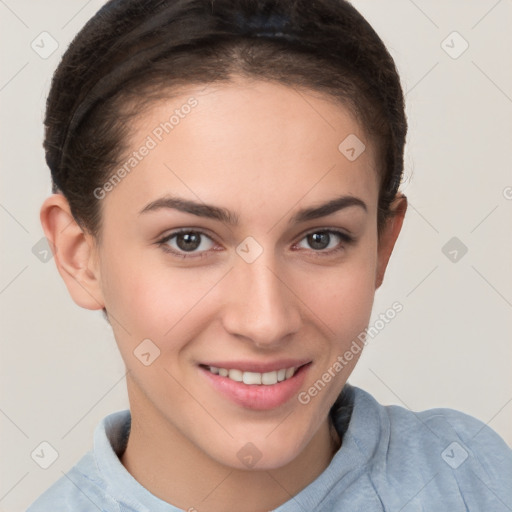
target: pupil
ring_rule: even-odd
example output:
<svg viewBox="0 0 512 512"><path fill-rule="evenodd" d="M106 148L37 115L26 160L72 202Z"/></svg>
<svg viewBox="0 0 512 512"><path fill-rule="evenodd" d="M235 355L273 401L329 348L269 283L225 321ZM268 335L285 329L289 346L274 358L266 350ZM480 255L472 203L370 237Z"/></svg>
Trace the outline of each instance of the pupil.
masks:
<svg viewBox="0 0 512 512"><path fill-rule="evenodd" d="M200 238L199 234L191 232L192 233L182 233L177 236L177 244L179 248L185 251L190 251L196 249L200 244Z"/></svg>
<svg viewBox="0 0 512 512"><path fill-rule="evenodd" d="M329 245L330 237L329 233L315 233L308 235L310 246L315 249L325 249Z"/></svg>

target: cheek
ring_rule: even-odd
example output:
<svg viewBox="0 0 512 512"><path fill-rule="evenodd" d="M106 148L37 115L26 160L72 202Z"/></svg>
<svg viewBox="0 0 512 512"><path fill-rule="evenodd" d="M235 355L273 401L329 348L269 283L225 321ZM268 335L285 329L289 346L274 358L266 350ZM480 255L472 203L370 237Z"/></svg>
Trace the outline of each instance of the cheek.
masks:
<svg viewBox="0 0 512 512"><path fill-rule="evenodd" d="M305 302L330 329L330 337L334 336L338 339L345 340L352 335L356 335L367 326L372 309L375 291L375 277L377 265L377 250L370 242L367 246L362 245L355 250L349 258L334 267L318 269L314 274L314 278L310 273L303 281L302 294Z"/></svg>
<svg viewBox="0 0 512 512"><path fill-rule="evenodd" d="M304 302L313 305L312 309L316 318L315 323L325 334L324 344L318 356L318 363L308 385L302 391L298 398L299 402L306 406L303 413L310 414L313 409L322 411L315 416L324 418L358 361L363 349L361 337L369 323L375 294L376 248L368 247L357 251L358 255L349 259L343 264L322 273L317 273L315 279L309 279L309 286L303 288L303 292L307 298Z"/></svg>
<svg viewBox="0 0 512 512"><path fill-rule="evenodd" d="M211 303L211 296L222 296L222 290L231 295L233 290L225 290L226 282L221 283L226 267L177 267L165 264L165 257L147 258L147 251L114 251L112 242L104 251L101 268L103 293L107 310L113 319L112 325L121 340L130 346L146 338L153 339L163 347L168 345L170 339L176 340L175 334L179 332L181 338L184 334L193 336L192 332L183 333L183 329L198 332L207 326L216 309ZM376 247L371 237L365 237L336 265L322 265L297 268L292 265L285 272L292 288L302 303L316 316L319 328L323 322L329 328L325 331L328 338L344 339L367 326L375 293Z"/></svg>
<svg viewBox="0 0 512 512"><path fill-rule="evenodd" d="M144 259L142 252L131 255L125 251L125 258L103 258L102 273L102 285L106 308L113 318L112 324L118 340L122 342L120 348L126 350L123 346L130 347L146 338L154 340L161 347L169 345L169 340L176 340L175 333L180 332L180 338L183 337L183 328L189 325L188 321L191 316L195 317L194 329L199 328L201 319L207 316L203 314L197 319L197 312L203 308L197 307L222 276L222 271L209 269L187 268L173 268L161 259L157 262Z"/></svg>

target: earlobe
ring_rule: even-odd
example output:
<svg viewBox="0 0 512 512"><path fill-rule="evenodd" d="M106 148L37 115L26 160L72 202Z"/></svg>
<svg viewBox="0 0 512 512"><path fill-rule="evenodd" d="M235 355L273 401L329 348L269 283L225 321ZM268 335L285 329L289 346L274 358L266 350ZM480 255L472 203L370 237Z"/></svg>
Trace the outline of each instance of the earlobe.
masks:
<svg viewBox="0 0 512 512"><path fill-rule="evenodd" d="M101 289L100 273L97 263L96 247L92 235L83 231L72 216L68 202L62 194L53 194L44 201L40 211L40 219L45 235L54 251L54 258L59 272L64 281L69 292L75 303L84 308L94 310L101 309L105 306Z"/></svg>
<svg viewBox="0 0 512 512"><path fill-rule="evenodd" d="M387 221L379 239L378 254L378 262L376 276L375 289L379 288L382 284L387 266L395 244L401 230L408 203L405 195L400 195L396 197L391 206L392 213Z"/></svg>

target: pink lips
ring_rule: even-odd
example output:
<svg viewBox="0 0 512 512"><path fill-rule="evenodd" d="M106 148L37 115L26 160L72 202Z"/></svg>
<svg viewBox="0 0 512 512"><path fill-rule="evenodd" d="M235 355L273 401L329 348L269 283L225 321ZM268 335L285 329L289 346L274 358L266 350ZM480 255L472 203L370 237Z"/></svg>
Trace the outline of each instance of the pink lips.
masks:
<svg viewBox="0 0 512 512"><path fill-rule="evenodd" d="M221 368L233 369L235 368L243 371L247 371L263 373L281 369L295 367L297 368L306 364L311 361L306 359L302 360L294 359L281 359L275 361L264 363L260 362L238 361L223 361L207 362L201 363L201 366L211 366Z"/></svg>
<svg viewBox="0 0 512 512"><path fill-rule="evenodd" d="M201 373L213 387L223 395L239 406L254 410L268 410L276 408L288 402L292 397L297 395L304 381L307 372L310 366L309 361L302 361L289 359L276 361L269 363L259 363L239 361L227 361L202 364L198 367ZM264 373L286 368L296 367L297 369L293 377L272 385L249 385L242 382L237 382L229 378L211 373L205 366L230 369L237 369L242 371Z"/></svg>

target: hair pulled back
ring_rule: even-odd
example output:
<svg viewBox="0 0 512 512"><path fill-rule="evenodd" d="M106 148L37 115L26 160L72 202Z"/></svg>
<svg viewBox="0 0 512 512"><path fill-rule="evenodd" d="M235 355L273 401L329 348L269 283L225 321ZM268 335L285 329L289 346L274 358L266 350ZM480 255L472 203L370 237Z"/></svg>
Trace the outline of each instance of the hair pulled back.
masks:
<svg viewBox="0 0 512 512"><path fill-rule="evenodd" d="M90 233L98 236L101 225L101 202L93 192L105 183L123 159L131 120L155 100L169 98L175 91L188 85L228 81L234 76L273 81L324 93L345 106L356 118L377 149L380 180L378 225L380 229L390 212L390 205L397 193L403 171L403 154L407 129L403 94L394 61L380 38L357 10L345 0L109 0L86 24L68 47L53 77L46 110L44 149L52 177L53 192L60 192L67 198L75 220Z"/></svg>

